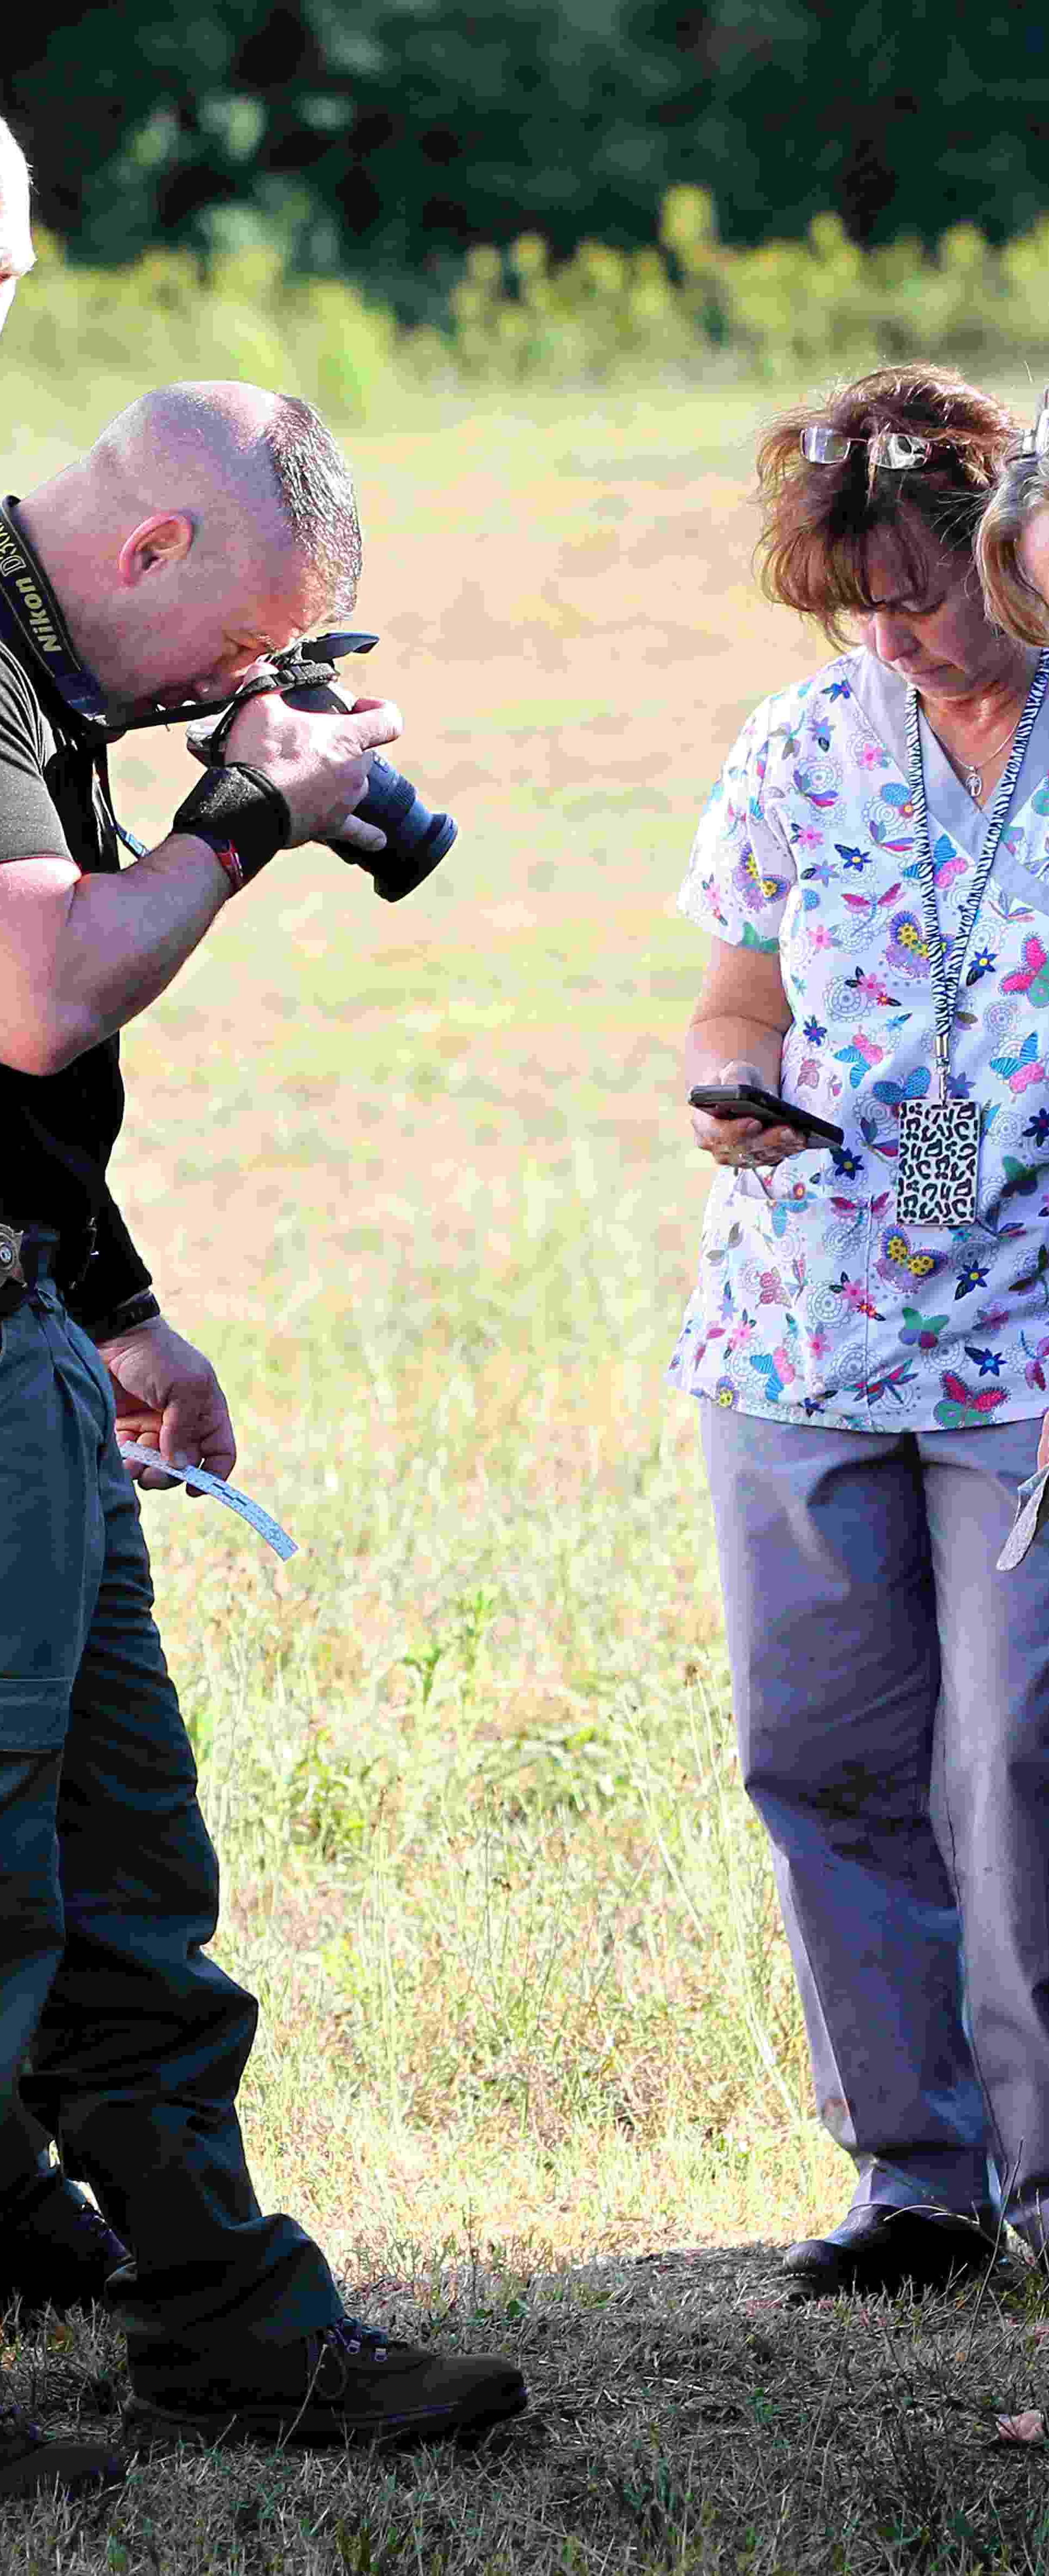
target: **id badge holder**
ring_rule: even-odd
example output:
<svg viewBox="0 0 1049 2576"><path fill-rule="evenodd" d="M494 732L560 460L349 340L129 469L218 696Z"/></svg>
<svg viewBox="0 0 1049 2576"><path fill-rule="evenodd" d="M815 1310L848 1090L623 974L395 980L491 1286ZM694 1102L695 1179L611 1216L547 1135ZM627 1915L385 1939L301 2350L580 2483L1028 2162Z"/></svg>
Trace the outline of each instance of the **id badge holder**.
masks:
<svg viewBox="0 0 1049 2576"><path fill-rule="evenodd" d="M980 1110L978 1102L962 1100L905 1101L900 1108L896 1214L901 1223L948 1228L973 1221L977 1215L980 1136Z"/></svg>

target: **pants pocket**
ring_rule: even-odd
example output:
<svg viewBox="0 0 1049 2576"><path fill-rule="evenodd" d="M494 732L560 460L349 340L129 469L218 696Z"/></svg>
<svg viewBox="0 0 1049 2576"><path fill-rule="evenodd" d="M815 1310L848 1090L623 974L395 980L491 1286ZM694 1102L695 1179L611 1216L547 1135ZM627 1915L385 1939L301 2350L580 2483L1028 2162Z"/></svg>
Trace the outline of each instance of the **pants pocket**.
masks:
<svg viewBox="0 0 1049 2576"><path fill-rule="evenodd" d="M43 1681L11 1677L0 1680L0 1758L8 1755L60 1750L64 1742L68 1723L69 1690L56 1691L54 1677Z"/></svg>

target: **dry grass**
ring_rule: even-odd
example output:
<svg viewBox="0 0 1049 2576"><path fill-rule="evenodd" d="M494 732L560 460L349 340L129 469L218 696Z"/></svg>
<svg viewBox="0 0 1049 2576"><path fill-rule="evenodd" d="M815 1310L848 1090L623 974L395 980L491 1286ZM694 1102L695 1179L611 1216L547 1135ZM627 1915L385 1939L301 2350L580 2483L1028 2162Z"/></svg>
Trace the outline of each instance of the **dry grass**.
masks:
<svg viewBox="0 0 1049 2576"><path fill-rule="evenodd" d="M373 677L405 702L404 763L464 826L453 860L403 911L387 911L324 853L279 860L127 1042L130 1113L116 1184L173 1320L215 1355L234 1402L244 1482L290 1526L304 1552L285 1570L212 1506L147 1498L162 1625L196 1742L227 1889L220 1953L261 1995L265 2014L242 2105L261 2197L305 2218L368 2311L426 2333L520 2351L537 2399L534 2416L480 2450L309 2462L242 2456L141 2466L123 2500L84 2515L8 2517L11 2569L320 2575L343 2569L513 2576L535 2571L1035 2568L1045 2552L1044 2455L990 2451L993 2412L1038 2403L1044 2377L1039 2310L1022 2287L1005 2302L802 2314L784 2307L771 2247L844 2205L849 2172L812 2123L797 2013L761 1843L735 1779L717 1592L693 1416L660 1378L693 1267L703 1181L686 1140L677 1049L700 963L672 902L696 804L749 702L811 659L811 645L751 599L746 481L754 412L740 393L728 412L679 395L572 417L547 413L359 442L371 552L360 614L385 630ZM103 2329L11 2344L14 2382L62 2420L114 2392L120 2359ZM143 735L114 764L126 820L159 833L187 775L177 743Z"/></svg>
<svg viewBox="0 0 1049 2576"><path fill-rule="evenodd" d="M8 2512L3 2565L19 2576L111 2570L115 2576L338 2576L347 2569L365 2576L621 2576L840 2576L1042 2575L1049 2535L1046 2446L1003 2445L996 2418L1026 2408L1045 2375L1046 2305L1025 2286L921 2304L844 2301L808 2310L788 2306L770 2247L748 2245L599 2262L543 2274L476 2252L456 2272L373 2284L372 2312L425 2339L515 2352L533 2387L534 2413L480 2444L305 2457L234 2449L201 2455L184 2450L137 2464L121 2497L90 2506ZM21 2343L11 2379L55 2428L111 2436L120 2389L120 2356L109 2330L72 2325Z"/></svg>

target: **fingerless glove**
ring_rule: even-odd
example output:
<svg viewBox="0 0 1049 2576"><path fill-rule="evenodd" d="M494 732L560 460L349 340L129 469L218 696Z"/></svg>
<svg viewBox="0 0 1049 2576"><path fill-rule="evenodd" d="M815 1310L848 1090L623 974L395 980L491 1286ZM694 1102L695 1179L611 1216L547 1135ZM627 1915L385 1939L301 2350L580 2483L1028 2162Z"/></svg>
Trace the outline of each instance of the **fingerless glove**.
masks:
<svg viewBox="0 0 1049 2576"><path fill-rule="evenodd" d="M291 815L283 794L265 775L242 763L210 766L174 814L171 830L190 833L208 842L223 867L234 892L254 879L291 837Z"/></svg>

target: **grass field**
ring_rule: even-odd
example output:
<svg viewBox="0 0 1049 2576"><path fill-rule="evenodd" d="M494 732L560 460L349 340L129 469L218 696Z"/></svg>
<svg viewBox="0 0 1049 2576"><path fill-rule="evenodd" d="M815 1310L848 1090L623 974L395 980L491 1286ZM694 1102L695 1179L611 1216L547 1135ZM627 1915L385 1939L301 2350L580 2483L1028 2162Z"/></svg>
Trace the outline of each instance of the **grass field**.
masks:
<svg viewBox="0 0 1049 2576"><path fill-rule="evenodd" d="M364 2310L390 2324L521 2353L536 2413L481 2453L143 2465L120 2502L88 2515L10 2517L10 2568L327 2576L338 2569L508 2576L534 2571L1040 2568L1046 2562L1045 2451L991 2451L994 2414L1040 2403L1044 2327L1037 2297L800 2315L783 2307L772 2248L845 2206L850 2175L812 2122L797 2012L763 1852L735 1778L716 1580L693 1412L660 1375L691 1283L704 1184L681 1104L680 1039L702 960L673 903L697 804L750 703L812 660L812 644L752 597L747 487L755 401L744 392L471 420L356 442L369 552L359 615L384 633L368 676L405 706L404 766L461 817L462 840L436 880L396 910L325 853L288 855L237 905L125 1047L131 1106L115 1184L173 1322L215 1356L234 1405L242 1480L301 1542L288 1569L213 1505L146 1497L162 1627L196 1742L227 1889L218 1952L265 2008L242 2105L260 2195L314 2227ZM111 2402L119 2350L103 2328L70 2327L12 2347L13 2383L55 2422ZM114 762L123 819L158 837L189 773L178 741L140 736Z"/></svg>

